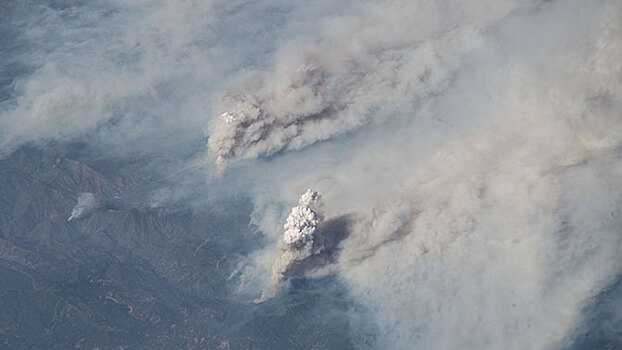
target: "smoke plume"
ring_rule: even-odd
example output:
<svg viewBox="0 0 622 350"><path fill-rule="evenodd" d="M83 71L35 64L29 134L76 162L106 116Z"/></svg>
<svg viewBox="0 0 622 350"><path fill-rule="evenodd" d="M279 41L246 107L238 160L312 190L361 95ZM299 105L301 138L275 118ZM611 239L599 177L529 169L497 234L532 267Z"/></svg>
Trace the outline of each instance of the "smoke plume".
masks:
<svg viewBox="0 0 622 350"><path fill-rule="evenodd" d="M88 192L84 192L79 194L78 198L78 202L72 210L71 214L67 220L70 221L74 219L78 219L90 213L96 209L98 205L98 203L93 193Z"/></svg>
<svg viewBox="0 0 622 350"><path fill-rule="evenodd" d="M271 282L268 290L263 293L259 301L263 300L267 297L273 296L279 283L284 279L288 271L296 261L301 261L311 256L316 233L319 224L323 218L321 208L321 199L319 194L311 189L308 189L300 198L297 205L292 208L283 227L284 231L277 243L278 256L272 269L272 273Z"/></svg>
<svg viewBox="0 0 622 350"><path fill-rule="evenodd" d="M274 71L256 71L247 73L222 96L210 124L208 149L211 157L222 171L229 161L267 156L283 150L296 150L317 142L350 132L372 122L381 123L403 103L412 104L438 93L447 87L463 56L479 45L477 33L504 16L516 5L509 2L501 2L477 12L462 6L438 6L429 1L397 1L390 3L363 5L358 16L332 18L323 22L321 32L315 37L294 39L277 53Z"/></svg>

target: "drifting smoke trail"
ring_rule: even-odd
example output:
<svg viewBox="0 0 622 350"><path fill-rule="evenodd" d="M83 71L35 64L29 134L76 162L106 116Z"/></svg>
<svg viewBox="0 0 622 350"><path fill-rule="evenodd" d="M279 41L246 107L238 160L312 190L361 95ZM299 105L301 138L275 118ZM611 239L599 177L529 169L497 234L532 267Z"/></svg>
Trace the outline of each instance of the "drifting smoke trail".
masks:
<svg viewBox="0 0 622 350"><path fill-rule="evenodd" d="M319 36L306 39L294 40L278 52L275 71L250 72L245 76L223 96L210 125L208 147L211 157L222 171L230 160L267 156L282 150L295 150L351 131L371 122L383 122L403 100L412 103L438 93L447 87L463 56L478 45L477 32L505 15L516 5L509 2L501 2L477 12L461 6L439 6L427 1L398 1L365 7L359 17L334 18L326 22Z"/></svg>
<svg viewBox="0 0 622 350"><path fill-rule="evenodd" d="M67 220L68 222L74 219L78 219L90 213L97 208L98 204L94 194L88 192L84 192L79 194L78 198L78 202L74 208L73 208L70 216Z"/></svg>

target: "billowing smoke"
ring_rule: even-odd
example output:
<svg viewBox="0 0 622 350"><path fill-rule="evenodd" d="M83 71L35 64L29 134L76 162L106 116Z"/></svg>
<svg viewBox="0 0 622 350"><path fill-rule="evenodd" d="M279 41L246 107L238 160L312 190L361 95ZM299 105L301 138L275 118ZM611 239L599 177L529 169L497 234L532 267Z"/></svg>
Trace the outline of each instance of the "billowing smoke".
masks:
<svg viewBox="0 0 622 350"><path fill-rule="evenodd" d="M409 106L440 92L447 87L463 56L479 45L478 32L509 12L517 5L503 1L487 7L478 7L477 11L463 5L440 6L430 1L396 1L389 3L362 6L357 16L337 17L322 22L322 27L317 36L294 39L277 53L276 65L273 71L256 71L246 74L222 96L209 129L209 153L222 171L231 160L265 156L284 150L294 150L352 131L372 122L381 123L404 104Z"/></svg>
<svg viewBox="0 0 622 350"><path fill-rule="evenodd" d="M323 220L322 208L320 195L315 191L308 189L300 198L297 206L293 207L283 226L284 231L277 243L278 256L272 269L272 276L270 286L268 290L262 294L260 301L275 294L278 285L287 274L295 262L299 262L311 256L316 235L319 223Z"/></svg>
<svg viewBox="0 0 622 350"><path fill-rule="evenodd" d="M283 234L278 238L276 247L277 255L272 268L272 274L269 287L263 291L262 296L256 301L262 301L275 295L280 283L289 277L300 275L315 271L335 262L338 256L342 240L348 236L351 217L346 215L325 219L323 213L323 203L318 192L308 189L300 198L297 205L292 208L283 225Z"/></svg>
<svg viewBox="0 0 622 350"><path fill-rule="evenodd" d="M84 192L79 194L78 198L78 202L72 210L71 214L67 220L68 221L75 220L73 219L78 219L90 213L95 210L98 206L98 202L95 197L93 193L88 192Z"/></svg>
<svg viewBox="0 0 622 350"><path fill-rule="evenodd" d="M313 243L313 236L317 229L318 225L322 219L320 195L315 191L308 189L300 198L297 206L293 207L285 222L284 227L283 241L286 245L298 248L302 251L304 255L308 256L310 252L308 248L310 243Z"/></svg>

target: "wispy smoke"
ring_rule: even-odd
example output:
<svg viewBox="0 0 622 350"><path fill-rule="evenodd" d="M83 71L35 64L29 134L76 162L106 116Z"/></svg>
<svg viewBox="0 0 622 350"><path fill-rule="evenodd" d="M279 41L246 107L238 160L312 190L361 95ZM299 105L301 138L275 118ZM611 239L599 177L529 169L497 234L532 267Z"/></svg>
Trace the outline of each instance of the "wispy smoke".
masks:
<svg viewBox="0 0 622 350"><path fill-rule="evenodd" d="M67 220L68 221L75 220L73 219L78 219L90 213L96 209L98 205L98 203L93 193L88 192L84 192L79 194L78 198L78 202L72 210L71 214Z"/></svg>
<svg viewBox="0 0 622 350"><path fill-rule="evenodd" d="M69 1L13 2L2 7L4 23L15 30L15 35L7 35L11 48L32 48L24 50L3 50L0 67L7 63L7 73L14 73L9 63L27 68L12 78L7 89L13 95L7 100L0 100L0 151L7 152L27 142L41 143L51 139L68 140L89 134L89 143L122 152L165 147L191 139L202 140L204 136L206 102L218 82L231 71L251 62L246 57L255 55L255 50L266 50L259 45L268 44L272 34L251 33L248 16L260 16L270 4L260 3L249 5L240 13L231 12L238 5L220 1L183 2L167 0L155 2L137 0L121 2L87 2L79 4Z"/></svg>

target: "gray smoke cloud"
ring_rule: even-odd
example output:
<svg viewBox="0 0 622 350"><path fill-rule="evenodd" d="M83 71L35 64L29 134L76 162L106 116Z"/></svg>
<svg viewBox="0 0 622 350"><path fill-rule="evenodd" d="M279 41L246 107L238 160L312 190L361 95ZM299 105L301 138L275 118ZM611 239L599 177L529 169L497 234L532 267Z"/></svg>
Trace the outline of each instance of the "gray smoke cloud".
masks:
<svg viewBox="0 0 622 350"><path fill-rule="evenodd" d="M79 194L78 198L78 202L72 210L71 214L67 220L67 221L71 221L75 219L78 219L90 213L95 210L98 206L98 202L95 197L93 193L88 192L84 192Z"/></svg>

